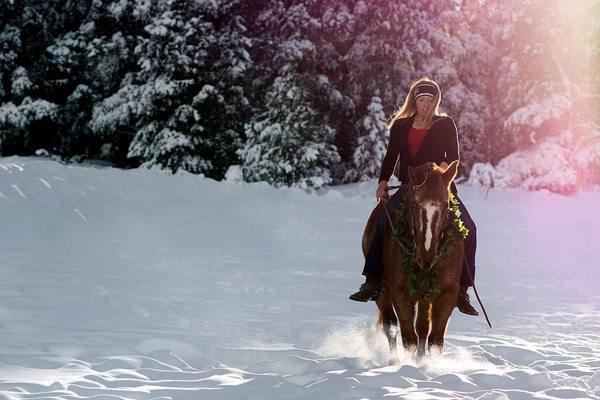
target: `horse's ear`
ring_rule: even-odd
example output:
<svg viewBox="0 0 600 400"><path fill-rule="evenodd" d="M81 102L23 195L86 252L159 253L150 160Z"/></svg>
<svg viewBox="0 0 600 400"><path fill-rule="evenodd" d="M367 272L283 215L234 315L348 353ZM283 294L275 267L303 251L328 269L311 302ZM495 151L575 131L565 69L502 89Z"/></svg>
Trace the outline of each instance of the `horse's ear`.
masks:
<svg viewBox="0 0 600 400"><path fill-rule="evenodd" d="M448 185L454 180L458 172L458 168L459 162L460 161L456 160L451 163L443 174L444 178Z"/></svg>

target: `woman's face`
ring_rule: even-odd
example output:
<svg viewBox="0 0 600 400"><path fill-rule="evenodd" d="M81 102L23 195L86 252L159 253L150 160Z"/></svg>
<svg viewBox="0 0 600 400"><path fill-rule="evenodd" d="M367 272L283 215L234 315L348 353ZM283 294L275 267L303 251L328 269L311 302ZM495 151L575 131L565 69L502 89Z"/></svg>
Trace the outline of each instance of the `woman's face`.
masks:
<svg viewBox="0 0 600 400"><path fill-rule="evenodd" d="M423 95L416 99L416 102L417 114L421 116L425 116L430 109L432 106L433 108L434 99L433 97L425 95Z"/></svg>

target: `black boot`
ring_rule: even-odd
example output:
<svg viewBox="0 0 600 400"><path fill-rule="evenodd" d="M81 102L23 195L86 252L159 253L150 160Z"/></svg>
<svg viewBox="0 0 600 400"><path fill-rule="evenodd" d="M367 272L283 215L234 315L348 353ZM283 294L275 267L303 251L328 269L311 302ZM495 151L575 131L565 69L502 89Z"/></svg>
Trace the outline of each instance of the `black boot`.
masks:
<svg viewBox="0 0 600 400"><path fill-rule="evenodd" d="M464 286L461 286L458 296L456 306L459 310L459 311L468 315L472 315L476 316L479 315L477 310L470 304L470 300L467 291L468 287Z"/></svg>
<svg viewBox="0 0 600 400"><path fill-rule="evenodd" d="M366 302L370 300L377 300L381 292L381 285L379 279L372 276L367 276L366 282L361 285L359 291L353 294L349 298L352 300L363 302Z"/></svg>

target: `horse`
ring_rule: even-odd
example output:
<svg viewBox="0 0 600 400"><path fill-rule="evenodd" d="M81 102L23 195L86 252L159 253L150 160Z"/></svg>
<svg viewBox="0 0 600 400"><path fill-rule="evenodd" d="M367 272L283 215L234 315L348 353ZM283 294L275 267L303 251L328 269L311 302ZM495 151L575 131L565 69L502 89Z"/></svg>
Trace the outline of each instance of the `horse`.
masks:
<svg viewBox="0 0 600 400"><path fill-rule="evenodd" d="M435 268L437 272L437 281L434 292L425 298L418 298L410 294L402 263L407 259L407 248L394 239L385 215L386 224L383 247L383 264L382 291L376 302L378 309L378 317L377 326L382 328L389 342L390 364L400 364L397 352L397 336L399 324L405 354L414 357L415 350L418 359L424 356L427 340L429 353L433 355L442 353L446 329L449 318L456 304L464 254L464 245L461 236L443 258L439 258L438 254L449 207L450 185L456 176L458 168L458 159L444 169L433 163L426 163L414 168L408 167L408 188L405 194L408 202L406 223L408 232L412 233L414 246L412 250L420 268ZM363 234L362 247L366 257L373 235L378 213L386 212L377 206L370 215Z"/></svg>

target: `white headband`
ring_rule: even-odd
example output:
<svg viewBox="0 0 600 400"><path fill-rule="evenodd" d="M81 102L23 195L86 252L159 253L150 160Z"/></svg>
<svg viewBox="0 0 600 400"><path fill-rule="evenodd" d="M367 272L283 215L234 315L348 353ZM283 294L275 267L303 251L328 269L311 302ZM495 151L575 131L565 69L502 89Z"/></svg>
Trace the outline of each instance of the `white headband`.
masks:
<svg viewBox="0 0 600 400"><path fill-rule="evenodd" d="M438 90L436 86L430 83L424 82L425 83L418 84L416 88L415 89L415 99L416 99L421 96L430 96L434 98L438 94Z"/></svg>

